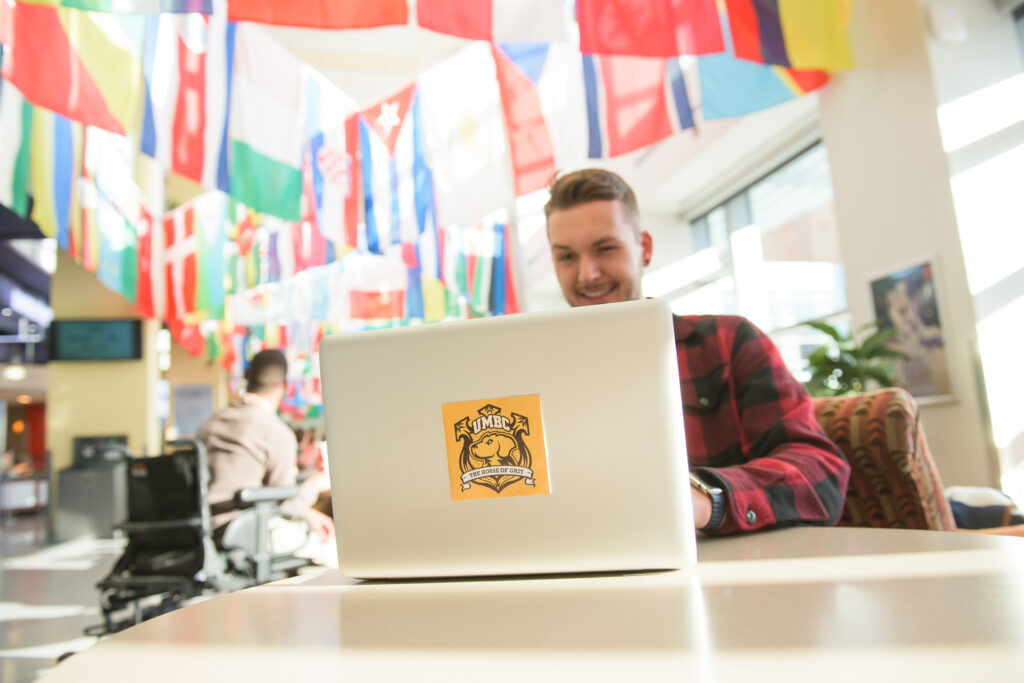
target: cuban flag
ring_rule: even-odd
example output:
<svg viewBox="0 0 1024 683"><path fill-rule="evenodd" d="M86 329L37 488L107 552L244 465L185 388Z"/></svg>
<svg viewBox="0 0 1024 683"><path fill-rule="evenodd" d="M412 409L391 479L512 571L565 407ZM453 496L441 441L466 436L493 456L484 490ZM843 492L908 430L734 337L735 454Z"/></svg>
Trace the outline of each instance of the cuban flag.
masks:
<svg viewBox="0 0 1024 683"><path fill-rule="evenodd" d="M652 144L695 125L679 60L647 57L586 55L582 57L587 116L588 144L587 155L591 158L615 157Z"/></svg>
<svg viewBox="0 0 1024 683"><path fill-rule="evenodd" d="M424 157L423 129L418 94L414 83L393 96L361 112L359 118L359 134L365 217L364 243L359 244L363 251L382 254L399 250L408 270L407 317L423 318L422 276L419 245L423 234L436 229L433 177Z"/></svg>
<svg viewBox="0 0 1024 683"><path fill-rule="evenodd" d="M235 25L227 23L224 2L215 2L214 14L160 14L147 16L143 61L146 95L140 148L143 153L156 159L164 168L186 177L209 189L229 190L227 137L235 36Z"/></svg>

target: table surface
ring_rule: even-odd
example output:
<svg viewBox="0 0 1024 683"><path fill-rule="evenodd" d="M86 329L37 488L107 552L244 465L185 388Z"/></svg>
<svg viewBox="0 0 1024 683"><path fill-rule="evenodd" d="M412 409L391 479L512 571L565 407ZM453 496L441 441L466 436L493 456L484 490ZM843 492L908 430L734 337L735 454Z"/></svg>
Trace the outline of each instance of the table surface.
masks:
<svg viewBox="0 0 1024 683"><path fill-rule="evenodd" d="M647 574L356 583L331 570L214 598L151 620L110 637L56 666L44 681L281 681L314 675L326 680L507 681L567 679L627 680L862 681L895 680L1024 681L1024 539L951 532L805 527L699 541L699 564L688 570Z"/></svg>

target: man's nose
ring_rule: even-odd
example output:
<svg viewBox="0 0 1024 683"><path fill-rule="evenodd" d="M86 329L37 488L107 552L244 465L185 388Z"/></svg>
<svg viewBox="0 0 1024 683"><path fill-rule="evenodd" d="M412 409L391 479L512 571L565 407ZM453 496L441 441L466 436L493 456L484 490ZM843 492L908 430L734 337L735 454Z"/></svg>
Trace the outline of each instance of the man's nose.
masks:
<svg viewBox="0 0 1024 683"><path fill-rule="evenodd" d="M581 255L579 261L578 282L589 282L598 279L600 275L600 271L596 260L588 255Z"/></svg>

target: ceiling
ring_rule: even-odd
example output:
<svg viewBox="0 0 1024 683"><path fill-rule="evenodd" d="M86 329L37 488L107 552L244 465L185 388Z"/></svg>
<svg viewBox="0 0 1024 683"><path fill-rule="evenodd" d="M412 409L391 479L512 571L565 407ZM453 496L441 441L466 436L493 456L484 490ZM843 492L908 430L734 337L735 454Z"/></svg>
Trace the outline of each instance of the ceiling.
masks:
<svg viewBox="0 0 1024 683"><path fill-rule="evenodd" d="M34 404L45 402L46 390L46 379L47 369L45 365L38 365L26 364L27 376L25 380L14 382L3 377L3 370L7 368L8 364L0 362L0 401L5 401L12 404L17 402L18 397L22 395L28 395Z"/></svg>
<svg viewBox="0 0 1024 683"><path fill-rule="evenodd" d="M415 79L416 75L469 44L467 40L436 33L411 24L404 26L387 26L370 29L337 31L273 26L266 25L261 27L276 41L304 62L314 68L362 106L368 106L398 91Z"/></svg>

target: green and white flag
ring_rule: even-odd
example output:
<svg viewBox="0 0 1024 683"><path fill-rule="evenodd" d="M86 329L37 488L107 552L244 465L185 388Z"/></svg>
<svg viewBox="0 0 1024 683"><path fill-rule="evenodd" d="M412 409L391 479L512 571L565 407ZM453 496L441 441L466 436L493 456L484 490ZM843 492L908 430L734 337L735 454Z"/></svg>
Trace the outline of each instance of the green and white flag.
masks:
<svg viewBox="0 0 1024 683"><path fill-rule="evenodd" d="M33 106L25 100L20 91L8 82L0 80L0 203L21 216L27 218L29 199L28 194L30 162L30 147Z"/></svg>
<svg viewBox="0 0 1024 683"><path fill-rule="evenodd" d="M240 22L236 32L235 56L229 124L230 154L229 160L230 195L256 211L292 221L299 221L302 193L302 157L305 138L304 81L301 61L274 41L259 26Z"/></svg>

